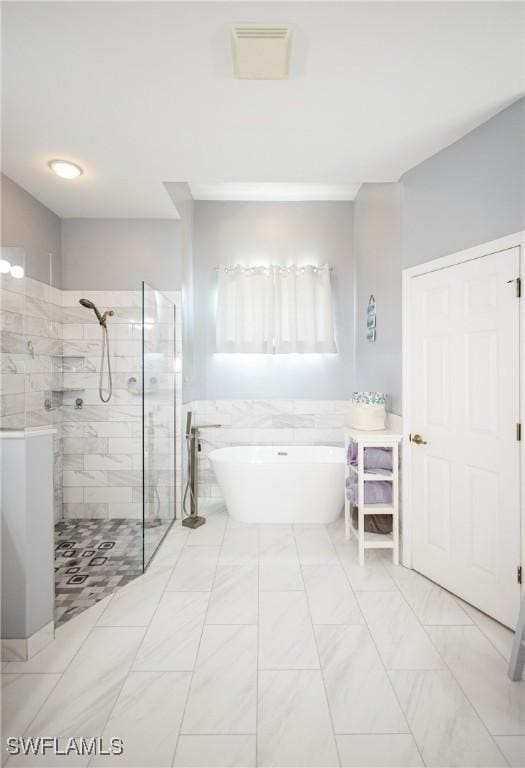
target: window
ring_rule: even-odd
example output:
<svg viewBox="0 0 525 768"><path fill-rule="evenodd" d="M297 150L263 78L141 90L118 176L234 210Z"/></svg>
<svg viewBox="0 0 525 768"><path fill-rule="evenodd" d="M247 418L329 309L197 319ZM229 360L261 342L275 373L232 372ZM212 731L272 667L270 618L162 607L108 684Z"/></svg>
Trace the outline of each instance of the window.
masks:
<svg viewBox="0 0 525 768"><path fill-rule="evenodd" d="M328 353L337 352L334 337L330 269L327 265L320 267L309 265L300 267L294 266L245 267L238 265L233 267L219 266L216 336L216 352L273 353Z"/></svg>

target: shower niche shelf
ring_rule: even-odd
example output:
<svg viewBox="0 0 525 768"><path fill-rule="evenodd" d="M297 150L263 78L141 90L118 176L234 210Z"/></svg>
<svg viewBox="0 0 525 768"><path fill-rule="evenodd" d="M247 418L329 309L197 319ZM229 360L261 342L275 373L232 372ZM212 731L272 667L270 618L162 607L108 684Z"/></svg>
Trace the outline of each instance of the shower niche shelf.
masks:
<svg viewBox="0 0 525 768"><path fill-rule="evenodd" d="M85 388L81 387L67 388L63 387L61 388L53 388L50 390L51 394L51 398L46 398L44 401L44 409L47 411L53 411L64 405L64 396L68 394L84 392ZM77 408L82 407L82 405L75 404Z"/></svg>
<svg viewBox="0 0 525 768"><path fill-rule="evenodd" d="M61 396L68 393L81 392L85 391L85 386L61 386L63 380L62 377L71 374L81 374L85 373L85 356L74 354L59 354L53 356L53 361L54 371L57 375L57 382L58 386L54 386L50 389L53 395Z"/></svg>
<svg viewBox="0 0 525 768"><path fill-rule="evenodd" d="M84 370L85 355L53 355L53 365L61 372L75 372Z"/></svg>
<svg viewBox="0 0 525 768"><path fill-rule="evenodd" d="M52 356L56 359L54 360L85 360L85 359L84 355L54 355Z"/></svg>

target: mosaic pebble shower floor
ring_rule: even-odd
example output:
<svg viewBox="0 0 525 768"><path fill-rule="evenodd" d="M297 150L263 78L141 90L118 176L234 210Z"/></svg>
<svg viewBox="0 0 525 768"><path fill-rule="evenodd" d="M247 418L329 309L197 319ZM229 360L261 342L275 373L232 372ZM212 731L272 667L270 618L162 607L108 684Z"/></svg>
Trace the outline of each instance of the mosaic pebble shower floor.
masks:
<svg viewBox="0 0 525 768"><path fill-rule="evenodd" d="M55 525L55 626L59 626L135 578L142 573L142 521L122 519L98 520L77 520L62 520Z"/></svg>

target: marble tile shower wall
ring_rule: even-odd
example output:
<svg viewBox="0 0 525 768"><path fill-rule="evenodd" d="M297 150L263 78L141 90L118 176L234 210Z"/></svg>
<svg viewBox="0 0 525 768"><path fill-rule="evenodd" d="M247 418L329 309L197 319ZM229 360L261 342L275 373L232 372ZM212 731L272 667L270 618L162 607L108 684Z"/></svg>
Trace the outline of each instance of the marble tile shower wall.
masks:
<svg viewBox="0 0 525 768"><path fill-rule="evenodd" d="M196 424L221 424L220 428L201 431L202 449L199 460L199 497L222 498L207 454L214 448L236 445L265 444L281 445L285 444L308 445L342 445L344 441L344 428L349 422L351 400L318 400L314 401L297 399L293 400L235 400L195 401L184 405L184 411L192 410Z"/></svg>
<svg viewBox="0 0 525 768"><path fill-rule="evenodd" d="M57 430L54 436L54 464L55 518L60 517L62 505L62 474L60 390L62 386L61 362L62 348L62 291L49 285L29 278L17 279L3 273L0 277L0 416L2 429L19 429L52 426Z"/></svg>
<svg viewBox="0 0 525 768"><path fill-rule="evenodd" d="M78 301L86 292L63 291L63 383L65 391L62 410L64 518L140 518L142 514L142 400L141 396L142 338L142 291L88 291L87 296L103 311L110 308L116 313L108 321L113 378L113 396L108 404L101 403L98 392L100 364L101 330L94 313L78 305ZM172 318L165 315L155 327L158 334L146 337L145 352L154 362L147 365L148 374L155 374L155 382L146 382L147 402L147 485L156 487L158 494L147 493L146 498L152 500L146 511L148 515L170 516L174 498L180 496L172 485L173 437L175 429L173 407L173 365L174 333ZM176 358L179 369L176 382L177 396L180 403L180 340L179 295L176 291L169 296L176 301ZM75 408L75 399L83 398L83 408ZM162 354L158 338L162 339ZM180 408L176 412L180 422Z"/></svg>
<svg viewBox="0 0 525 768"><path fill-rule="evenodd" d="M88 291L63 291L63 375L64 393L62 410L64 519L81 518L140 517L142 513L142 492L141 469L142 461L140 380L141 376L141 297L139 290L122 292ZM101 329L94 312L79 305L80 297L90 298L100 310L113 309L115 314L108 321L113 379L113 396L108 404L102 403L98 393L100 367ZM81 409L74 404L79 397L83 402Z"/></svg>
<svg viewBox="0 0 525 768"><path fill-rule="evenodd" d="M1 428L19 429L51 425L56 428L54 481L55 497L55 518L101 518L142 516L142 481L141 320L141 291L63 291L29 278L19 280L0 274L0 388ZM180 515L180 451L176 452L176 488L169 467L173 467L174 431L180 444L182 356L181 352L180 291L166 294L176 305L174 343L172 322L155 323L158 333L151 335L150 371L158 375L158 391L149 394L148 453L148 482L158 488L150 513L172 516L174 496L177 511ZM113 395L109 404L102 404L98 394L101 330L93 312L79 306L78 301L84 295L103 309L114 308L115 314L110 320L110 345L113 374ZM162 362L159 355L159 337L164 340L166 353ZM173 415L173 384L176 393L175 425ZM76 398L82 398L82 408L75 407ZM175 377L172 365L175 342Z"/></svg>

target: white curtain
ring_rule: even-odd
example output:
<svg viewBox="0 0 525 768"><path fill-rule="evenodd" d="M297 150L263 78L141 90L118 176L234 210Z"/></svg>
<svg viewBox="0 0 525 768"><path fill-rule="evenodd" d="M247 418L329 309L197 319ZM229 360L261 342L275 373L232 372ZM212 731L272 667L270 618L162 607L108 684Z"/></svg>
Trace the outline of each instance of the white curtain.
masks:
<svg viewBox="0 0 525 768"><path fill-rule="evenodd" d="M245 268L241 266L229 267L220 265L219 269L216 324L216 351L232 353L273 353L273 269L264 267Z"/></svg>
<svg viewBox="0 0 525 768"><path fill-rule="evenodd" d="M333 314L330 277L330 270L329 266L317 267L309 265L302 267L275 267L274 322L274 349L276 353L329 353L336 352L333 323Z"/></svg>
<svg viewBox="0 0 525 768"><path fill-rule="evenodd" d="M332 299L329 266L319 267L309 265L302 267L282 267L278 266L249 268L240 266L219 268L217 307L216 352L309 353L328 353L337 352L334 337Z"/></svg>

